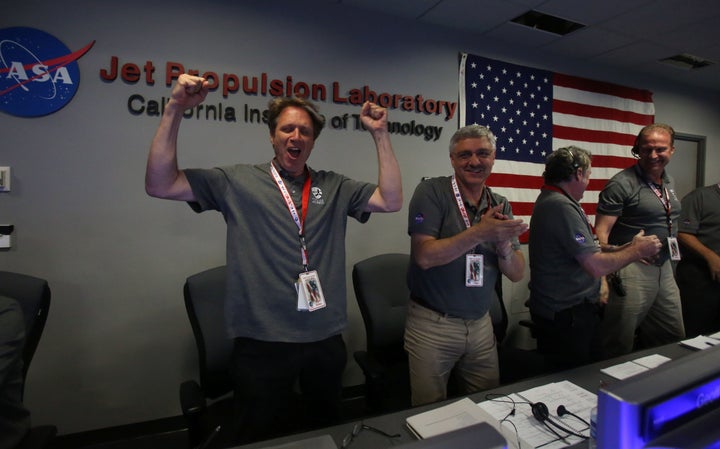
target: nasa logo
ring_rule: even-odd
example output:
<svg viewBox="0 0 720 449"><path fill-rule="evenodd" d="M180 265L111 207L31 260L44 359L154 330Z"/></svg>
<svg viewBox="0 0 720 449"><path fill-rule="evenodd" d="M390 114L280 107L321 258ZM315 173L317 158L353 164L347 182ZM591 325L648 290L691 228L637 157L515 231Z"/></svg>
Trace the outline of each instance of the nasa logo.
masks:
<svg viewBox="0 0 720 449"><path fill-rule="evenodd" d="M0 28L0 110L12 115L23 117L36 117L54 113L69 103L74 96L78 88L80 76L77 60L93 47L94 41L72 54L65 45L52 35L36 29L24 27Z"/></svg>

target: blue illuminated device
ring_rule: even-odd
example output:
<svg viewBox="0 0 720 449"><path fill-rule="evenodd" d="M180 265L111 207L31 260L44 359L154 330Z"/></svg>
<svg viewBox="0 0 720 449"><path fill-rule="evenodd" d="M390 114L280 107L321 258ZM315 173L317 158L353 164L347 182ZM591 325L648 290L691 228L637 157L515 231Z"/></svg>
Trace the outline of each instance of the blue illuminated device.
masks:
<svg viewBox="0 0 720 449"><path fill-rule="evenodd" d="M610 385L599 390L598 397L597 441L599 449L720 449L720 345L666 363L656 368Z"/></svg>

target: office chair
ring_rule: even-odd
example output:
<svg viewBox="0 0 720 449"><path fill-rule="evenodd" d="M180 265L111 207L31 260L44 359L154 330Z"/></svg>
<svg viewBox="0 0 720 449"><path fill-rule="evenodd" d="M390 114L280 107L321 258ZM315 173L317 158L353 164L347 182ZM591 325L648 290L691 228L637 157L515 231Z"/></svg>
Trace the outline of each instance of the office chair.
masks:
<svg viewBox="0 0 720 449"><path fill-rule="evenodd" d="M366 350L360 350L352 354L365 375L365 387L366 407L373 412L382 412L404 409L410 407L410 393L407 355L404 349L404 333L409 297L409 291L406 280L409 261L409 254L381 254L356 263L352 271L353 286L366 331Z"/></svg>
<svg viewBox="0 0 720 449"><path fill-rule="evenodd" d="M500 383L504 385L517 382L524 379L548 373L553 370L542 355L535 350L528 350L509 345L505 340L509 323L509 316L503 298L502 279L500 275L496 281L494 300L490 310L490 314L496 339L500 369ZM522 320L519 325L525 325Z"/></svg>
<svg viewBox="0 0 720 449"><path fill-rule="evenodd" d="M43 332L47 320L51 297L51 292L47 281L33 276L0 270L0 295L15 299L20 305L24 314L26 330L26 339L23 354L23 383L21 395L24 394L27 373ZM37 449L47 447L57 434L57 427L52 425L33 426L17 449Z"/></svg>
<svg viewBox="0 0 720 449"><path fill-rule="evenodd" d="M356 351L353 356L365 375L365 389L367 408L372 412L386 412L410 407L410 393L407 355L404 349L404 332L409 294L407 283L407 269L410 259L407 254L382 254L360 261L354 265L352 274L354 290L365 326L367 341L365 351ZM535 351L526 350L503 344L507 333L509 318L502 296L502 278L498 277L490 313L497 342L500 368L500 382L504 384L546 373L549 369L543 357ZM452 375L448 388L448 397L458 394Z"/></svg>
<svg viewBox="0 0 720 449"><path fill-rule="evenodd" d="M232 427L231 422L233 415L232 385L229 368L233 349L233 340L228 338L225 331L224 305L226 270L226 266L219 266L188 277L184 285L184 301L197 346L199 371L199 381L189 380L182 383L180 387L180 399L182 412L187 422L190 447L196 447L210 435L219 424L222 430L214 441L214 445L225 446L221 442L228 442L232 440ZM208 406L208 400L214 401Z"/></svg>

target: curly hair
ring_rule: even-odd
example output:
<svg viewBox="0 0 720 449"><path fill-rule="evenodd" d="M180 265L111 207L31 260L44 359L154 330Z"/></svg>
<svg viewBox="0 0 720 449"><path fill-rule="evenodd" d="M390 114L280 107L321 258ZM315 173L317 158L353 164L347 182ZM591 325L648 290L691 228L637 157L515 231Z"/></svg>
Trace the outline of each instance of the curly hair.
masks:
<svg viewBox="0 0 720 449"><path fill-rule="evenodd" d="M591 166L591 152L575 146L569 146L557 149L546 158L545 169L543 173L543 177L546 184L557 184L557 183L570 180L578 167L585 171Z"/></svg>

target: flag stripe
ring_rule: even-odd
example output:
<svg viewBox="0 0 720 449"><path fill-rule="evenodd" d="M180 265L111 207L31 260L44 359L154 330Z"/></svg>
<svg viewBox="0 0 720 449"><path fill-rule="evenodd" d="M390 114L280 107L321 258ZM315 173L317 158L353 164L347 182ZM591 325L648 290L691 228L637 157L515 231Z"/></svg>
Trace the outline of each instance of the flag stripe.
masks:
<svg viewBox="0 0 720 449"><path fill-rule="evenodd" d="M516 217L529 221L533 206L543 182L542 175L546 156L555 149L571 145L582 147L593 154L591 179L581 205L593 221L599 194L609 177L636 162L629 151L641 127L653 122L654 114L652 92L513 64L463 53L459 72L460 109L461 125L476 123L489 127L497 137L497 149L495 165L488 181L493 190L509 199Z"/></svg>
<svg viewBox="0 0 720 449"><path fill-rule="evenodd" d="M607 107L589 105L556 99L553 100L553 113L564 113L579 116L633 123L641 124L645 122L647 115L630 111L626 111Z"/></svg>
<svg viewBox="0 0 720 449"><path fill-rule="evenodd" d="M553 136L562 139L580 142L587 141L599 143L610 143L618 145L628 145L632 146L635 136L616 132L577 128L558 125L553 125Z"/></svg>
<svg viewBox="0 0 720 449"><path fill-rule="evenodd" d="M560 73L554 73L553 84L557 86L565 87L617 97L621 97L636 100L643 103L652 103L652 94L650 91L631 88L619 85L577 77Z"/></svg>

